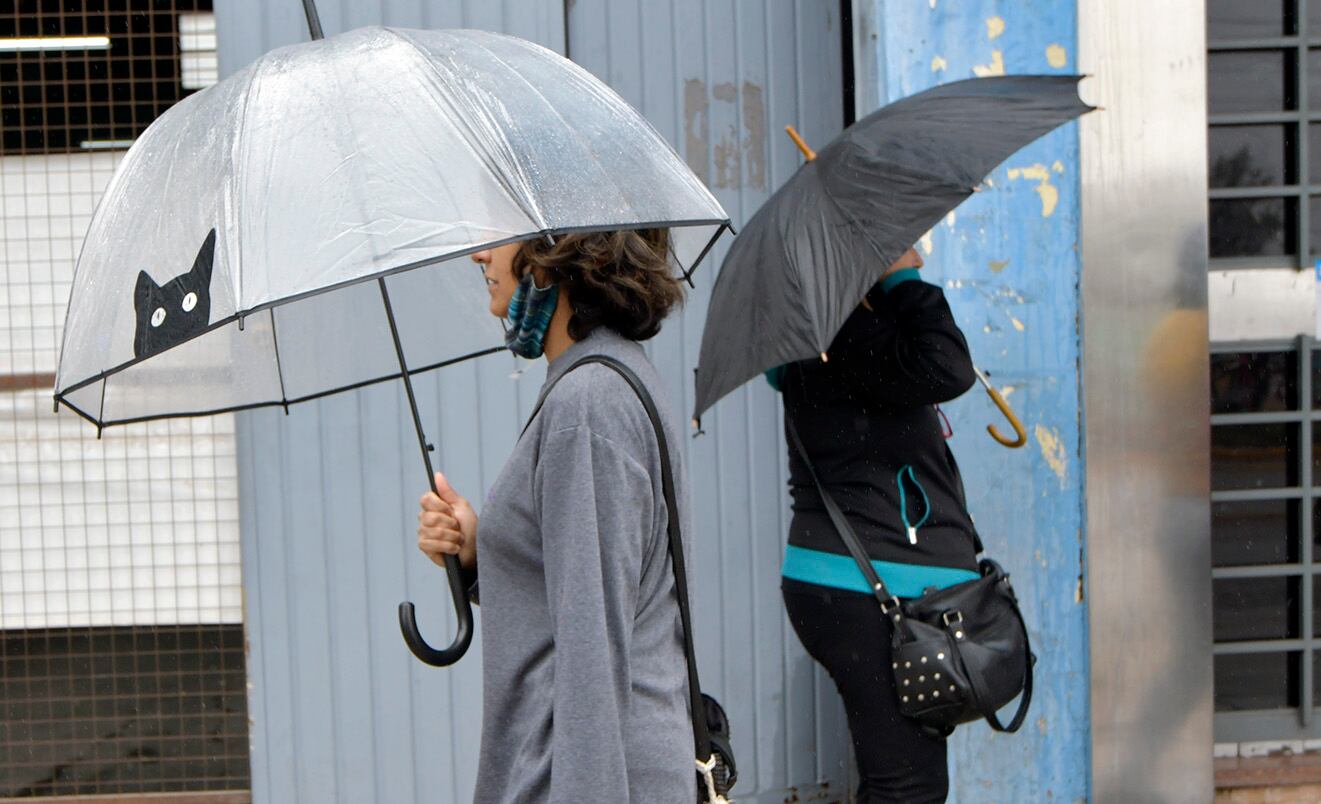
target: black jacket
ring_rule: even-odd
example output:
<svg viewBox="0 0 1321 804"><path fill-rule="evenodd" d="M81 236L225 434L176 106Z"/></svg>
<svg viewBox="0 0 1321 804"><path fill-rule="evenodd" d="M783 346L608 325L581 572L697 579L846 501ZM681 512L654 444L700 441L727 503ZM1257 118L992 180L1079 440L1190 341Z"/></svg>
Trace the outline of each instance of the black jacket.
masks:
<svg viewBox="0 0 1321 804"><path fill-rule="evenodd" d="M879 284L868 293L865 303L850 316L831 345L826 363L818 359L791 364L781 379L786 415L795 424L819 476L845 513L872 559L975 570L980 544L967 509L962 482L953 454L947 447L935 405L956 398L969 389L976 379L966 342L939 287L916 280L901 281L885 292ZM829 520L808 471L790 445L790 482L794 513L789 543L801 547L846 555L847 551ZM930 515L917 531L917 545L911 544L901 519L899 474L907 465L929 501ZM906 475L902 484L909 522L915 525L924 513L922 494Z"/></svg>

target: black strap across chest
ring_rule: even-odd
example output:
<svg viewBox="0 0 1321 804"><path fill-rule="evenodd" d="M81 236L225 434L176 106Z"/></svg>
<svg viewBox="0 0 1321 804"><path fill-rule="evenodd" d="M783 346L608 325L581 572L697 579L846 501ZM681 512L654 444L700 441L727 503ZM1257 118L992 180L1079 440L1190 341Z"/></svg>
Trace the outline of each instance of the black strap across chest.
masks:
<svg viewBox="0 0 1321 804"><path fill-rule="evenodd" d="M664 429L653 399L640 379L630 368L617 359L603 355L589 355L578 360L544 389L523 431L529 428L556 383L571 372L584 365L596 363L608 367L625 379L641 402L650 420L658 441L661 466L662 490L668 514L667 519L668 549L672 564L683 632L683 639L687 666L690 708L696 751L698 758L705 758L711 755L710 740L699 681L693 641L687 577L682 544L681 523L677 502L669 449Z"/></svg>

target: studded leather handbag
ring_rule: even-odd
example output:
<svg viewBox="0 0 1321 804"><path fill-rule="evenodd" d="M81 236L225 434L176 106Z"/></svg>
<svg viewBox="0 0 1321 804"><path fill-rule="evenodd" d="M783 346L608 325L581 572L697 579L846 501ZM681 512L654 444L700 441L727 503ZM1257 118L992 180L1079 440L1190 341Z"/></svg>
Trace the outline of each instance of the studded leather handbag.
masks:
<svg viewBox="0 0 1321 804"><path fill-rule="evenodd" d="M994 561L985 557L978 563L981 577L903 601L890 593L876 571L848 520L820 481L790 418L785 418L790 438L808 469L835 528L866 579L883 615L890 621L894 677L900 712L916 721L933 736L948 736L957 725L984 718L994 730L1016 732L1024 722L1031 701L1034 661L1025 623L1007 573ZM1021 695L1017 712L1006 726L998 719L998 710Z"/></svg>

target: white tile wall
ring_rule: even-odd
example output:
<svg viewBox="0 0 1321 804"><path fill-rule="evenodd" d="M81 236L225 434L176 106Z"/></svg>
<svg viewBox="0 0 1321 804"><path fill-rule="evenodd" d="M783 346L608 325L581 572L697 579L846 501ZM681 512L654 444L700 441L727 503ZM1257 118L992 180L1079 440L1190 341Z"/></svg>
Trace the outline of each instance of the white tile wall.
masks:
<svg viewBox="0 0 1321 804"><path fill-rule="evenodd" d="M50 389L0 392L0 629L60 626L242 622L235 451L232 416L158 422L107 429L100 441L92 428L70 412L52 413ZM76 254L96 203L122 152L0 158L0 375L54 372Z"/></svg>
<svg viewBox="0 0 1321 804"><path fill-rule="evenodd" d="M216 83L218 79L218 65L215 15L209 12L199 13L186 13L179 16L181 63L181 84L184 89L199 89Z"/></svg>

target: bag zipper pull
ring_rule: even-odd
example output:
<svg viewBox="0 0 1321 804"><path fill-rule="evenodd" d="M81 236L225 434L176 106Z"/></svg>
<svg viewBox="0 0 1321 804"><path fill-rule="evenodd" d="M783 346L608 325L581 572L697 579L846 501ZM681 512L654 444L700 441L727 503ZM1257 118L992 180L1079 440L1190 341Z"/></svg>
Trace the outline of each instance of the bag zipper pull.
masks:
<svg viewBox="0 0 1321 804"><path fill-rule="evenodd" d="M899 498L900 520L906 531L907 537L910 545L917 545L917 529L927 521L931 513L930 501L921 485L917 480L915 473L911 465L905 465L900 470L896 477ZM904 486L904 477L906 473L910 479L912 484L917 490L921 496L925 510L917 523L910 523L907 512L907 501Z"/></svg>

